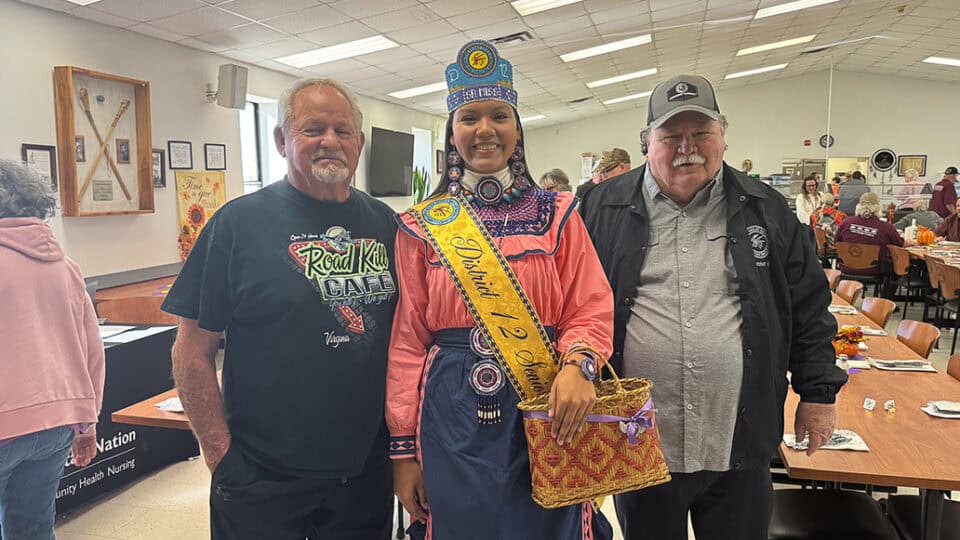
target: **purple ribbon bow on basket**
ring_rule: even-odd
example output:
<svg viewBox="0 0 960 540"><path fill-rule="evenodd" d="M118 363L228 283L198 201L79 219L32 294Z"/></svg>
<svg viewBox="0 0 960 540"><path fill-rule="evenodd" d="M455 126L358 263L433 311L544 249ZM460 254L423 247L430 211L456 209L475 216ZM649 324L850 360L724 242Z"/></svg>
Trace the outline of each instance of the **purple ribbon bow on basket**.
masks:
<svg viewBox="0 0 960 540"><path fill-rule="evenodd" d="M638 444L638 436L649 429L654 429L654 424L653 413L658 412L653 407L652 399L648 399L641 409L631 417L623 417L611 415L589 414L586 418L586 422L602 423L619 422L621 425L621 429L627 436L630 445L634 446ZM546 420L552 421L552 418L548 416L546 412L540 411L524 411L523 416L527 418Z"/></svg>

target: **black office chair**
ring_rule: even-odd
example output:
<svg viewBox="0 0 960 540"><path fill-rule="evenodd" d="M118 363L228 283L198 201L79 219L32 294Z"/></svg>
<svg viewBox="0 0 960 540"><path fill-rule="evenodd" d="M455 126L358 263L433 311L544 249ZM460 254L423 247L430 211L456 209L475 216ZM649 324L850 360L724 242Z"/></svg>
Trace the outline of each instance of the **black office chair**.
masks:
<svg viewBox="0 0 960 540"><path fill-rule="evenodd" d="M887 515L899 532L903 540L921 540L921 498L917 495L895 495L888 498L886 504ZM947 499L944 503L940 525L940 540L960 540L960 502Z"/></svg>
<svg viewBox="0 0 960 540"><path fill-rule="evenodd" d="M886 518L880 505L870 496L861 492L841 490L788 489L773 491L773 507L768 536L770 540L900 540L896 530Z"/></svg>

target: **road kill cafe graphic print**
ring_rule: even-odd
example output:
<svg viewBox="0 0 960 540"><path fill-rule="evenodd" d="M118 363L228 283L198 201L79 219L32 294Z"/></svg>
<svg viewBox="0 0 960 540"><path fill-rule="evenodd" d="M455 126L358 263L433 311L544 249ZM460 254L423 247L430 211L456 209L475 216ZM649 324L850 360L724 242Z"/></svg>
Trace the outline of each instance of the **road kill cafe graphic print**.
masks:
<svg viewBox="0 0 960 540"><path fill-rule="evenodd" d="M292 235L288 253L298 267L333 311L336 317L347 331L355 336L363 336L374 322L366 313L365 306L388 301L396 292L396 287L389 269L388 250L384 244L374 239L364 238L353 239L349 231L339 226L332 226L323 234L305 233Z"/></svg>

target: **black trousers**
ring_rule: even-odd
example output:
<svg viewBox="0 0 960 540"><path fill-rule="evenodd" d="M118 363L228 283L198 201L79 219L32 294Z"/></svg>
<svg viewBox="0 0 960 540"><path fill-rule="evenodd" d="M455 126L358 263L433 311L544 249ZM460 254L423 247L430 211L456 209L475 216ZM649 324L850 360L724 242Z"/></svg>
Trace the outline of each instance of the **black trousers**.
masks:
<svg viewBox="0 0 960 540"><path fill-rule="evenodd" d="M693 473L672 473L672 482L615 496L616 512L625 540L688 540L687 516L689 511L697 540L766 540L772 506L772 482L768 466L758 469L722 472L704 471Z"/></svg>
<svg viewBox="0 0 960 540"><path fill-rule="evenodd" d="M212 540L346 540L388 540L391 535L393 508L392 467L387 456L369 460L361 476L345 479L321 480L284 476L265 469L244 456L240 450L232 446L214 472L211 481L210 506Z"/></svg>

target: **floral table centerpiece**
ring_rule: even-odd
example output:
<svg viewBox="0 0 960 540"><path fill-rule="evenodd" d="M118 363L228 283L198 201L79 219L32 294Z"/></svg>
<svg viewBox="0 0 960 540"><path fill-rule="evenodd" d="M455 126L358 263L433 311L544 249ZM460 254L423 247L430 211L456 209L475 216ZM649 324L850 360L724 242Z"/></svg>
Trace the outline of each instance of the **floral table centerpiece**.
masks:
<svg viewBox="0 0 960 540"><path fill-rule="evenodd" d="M843 326L837 332L833 340L833 344L837 355L844 354L850 357L856 356L859 351L859 343L866 341L863 333L858 326Z"/></svg>

